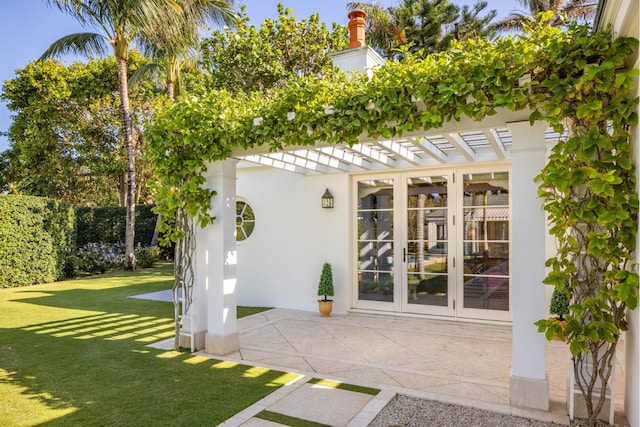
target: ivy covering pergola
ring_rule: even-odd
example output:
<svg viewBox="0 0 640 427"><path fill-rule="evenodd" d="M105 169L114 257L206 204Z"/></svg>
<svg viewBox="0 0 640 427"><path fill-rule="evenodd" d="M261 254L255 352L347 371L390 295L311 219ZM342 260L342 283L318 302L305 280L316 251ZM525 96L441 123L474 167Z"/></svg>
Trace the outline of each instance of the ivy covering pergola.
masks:
<svg viewBox="0 0 640 427"><path fill-rule="evenodd" d="M556 333L566 337L573 355L575 376L587 400L587 409L594 422L605 400L604 392L593 406L591 397L597 379L580 375L583 364L590 360L605 385L611 373L615 349L621 332L626 329L625 309L635 309L638 301L638 276L632 265L636 241L638 205L635 172L629 140L629 126L637 125L636 98L631 98L634 72L626 70L624 62L638 42L627 37L613 40L610 33L592 33L588 27L574 24L564 31L547 25L548 16L542 16L542 22L528 29L524 36L454 43L448 51L425 58L388 63L369 78L363 74L349 76L337 71L321 78L301 78L270 94L212 93L203 98L186 100L160 111L147 128L147 154L157 174L157 212L164 215L166 238L179 241L184 231L171 226L179 211L187 214L203 227L213 221L208 211L214 191L204 188L206 163L227 159L235 148L267 147L272 152L295 146L314 146L317 142L354 145L361 139L391 139L407 133L429 131L465 115L478 122L501 110L530 111L530 122L544 121L558 133L569 132L569 138L557 142L537 180L550 223L550 231L557 241L557 255L546 263L552 269L545 281L572 298L571 312L564 327L555 320L541 320L537 326L550 338Z"/></svg>

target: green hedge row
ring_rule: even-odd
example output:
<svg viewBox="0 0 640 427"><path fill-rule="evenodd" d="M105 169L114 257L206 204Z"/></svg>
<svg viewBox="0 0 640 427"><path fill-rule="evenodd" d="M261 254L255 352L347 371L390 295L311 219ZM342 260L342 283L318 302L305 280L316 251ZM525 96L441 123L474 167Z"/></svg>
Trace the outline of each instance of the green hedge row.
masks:
<svg viewBox="0 0 640 427"><path fill-rule="evenodd" d="M75 214L73 206L44 198L28 196L14 196L2 195L0 201L0 288L51 282L65 277L65 265L68 258L76 252Z"/></svg>
<svg viewBox="0 0 640 427"><path fill-rule="evenodd" d="M0 195L0 288L31 285L59 280L69 276L74 272L74 260L79 248L89 243L110 243L123 242L125 233L125 208L117 207L83 207L75 208L71 205L40 197L9 195ZM148 246L151 241L157 216L151 212L153 205L138 205L136 209L136 245Z"/></svg>
<svg viewBox="0 0 640 427"><path fill-rule="evenodd" d="M77 246L81 247L89 243L112 243L123 242L125 239L125 221L126 207L78 207L76 213ZM153 205L136 205L135 245L150 246L156 223L156 215L152 211Z"/></svg>

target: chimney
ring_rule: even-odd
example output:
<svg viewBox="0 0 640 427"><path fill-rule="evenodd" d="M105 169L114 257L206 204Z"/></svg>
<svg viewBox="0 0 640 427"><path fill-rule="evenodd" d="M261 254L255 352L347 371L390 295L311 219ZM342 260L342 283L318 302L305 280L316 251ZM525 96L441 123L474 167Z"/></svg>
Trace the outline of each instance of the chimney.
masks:
<svg viewBox="0 0 640 427"><path fill-rule="evenodd" d="M348 13L350 37L350 43L348 49L330 55L333 65L349 75L355 72L366 73L370 78L373 74L373 70L377 67L383 66L385 61L374 49L366 45L365 38L365 20L367 13L362 10L354 10Z"/></svg>
<svg viewBox="0 0 640 427"><path fill-rule="evenodd" d="M348 25L350 33L350 40L349 49L361 47L366 46L365 37L365 27L366 25L365 20L367 13L362 10L357 9L352 11L347 15L350 20Z"/></svg>

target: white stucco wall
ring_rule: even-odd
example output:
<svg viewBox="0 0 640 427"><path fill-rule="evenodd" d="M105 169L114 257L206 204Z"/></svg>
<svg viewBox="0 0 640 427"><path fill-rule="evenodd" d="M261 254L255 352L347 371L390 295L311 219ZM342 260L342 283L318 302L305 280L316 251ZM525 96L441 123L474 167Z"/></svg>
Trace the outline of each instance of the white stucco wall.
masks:
<svg viewBox="0 0 640 427"><path fill-rule="evenodd" d="M628 328L625 337L625 413L631 427L640 427L640 307L635 310L627 312ZM604 30L612 27L614 37L619 36L633 37L640 40L640 32L639 5L638 0L600 0L598 14L596 21L597 28ZM635 152L636 175L637 181L640 182L640 129L637 125L630 129L630 142ZM629 68L640 69L640 59L637 48L627 63ZM629 96L636 97L640 96L640 79L635 76L635 92ZM636 248L640 248L640 227L639 225ZM640 263L640 250L636 251L636 263ZM638 108L636 104L636 113L638 113Z"/></svg>
<svg viewBox="0 0 640 427"><path fill-rule="evenodd" d="M255 231L246 241L238 242L237 299L239 305L254 306L264 306L317 311L317 287L323 263L328 261L332 264L335 292L333 313L346 313L351 303L349 279L350 241L348 214L349 208L349 174L313 176L304 176L271 168L259 168L237 169L237 198L249 203L254 210L256 219ZM335 207L331 209L322 209L321 198L327 188L333 193Z"/></svg>
<svg viewBox="0 0 640 427"><path fill-rule="evenodd" d="M384 65L385 61L380 55L369 46L364 46L358 48L350 49L337 53L331 54L332 61L334 65L347 73L354 70L367 73L371 77L373 69Z"/></svg>
<svg viewBox="0 0 640 427"><path fill-rule="evenodd" d="M628 320L628 330L625 334L625 412L630 426L635 427L640 426L640 307L635 310L627 312ZM610 0L602 2L603 9L602 20L602 28L613 25L614 36L623 36L640 38L639 4L637 0ZM636 173L637 181L640 182L640 136L640 129L637 125L630 129L631 143L635 153ZM637 49L627 63L629 68L640 69L640 59ZM630 95L636 97L640 96L640 79L635 77L635 93ZM640 225L637 240L637 248L640 248ZM636 254L636 263L640 263L640 249Z"/></svg>
<svg viewBox="0 0 640 427"><path fill-rule="evenodd" d="M640 307L635 310L627 312L629 324L628 330L625 335L625 412L631 426L640 426ZM640 182L640 127L636 126L631 129L631 142L635 150L636 168L636 174L637 182ZM636 90L635 97L640 96L640 80L636 77ZM640 225L639 227L636 247L640 249ZM640 69L640 60L636 54L635 68ZM636 263L640 264L640 250L637 249L636 256ZM636 20L638 19L637 6L636 7ZM635 111L638 112L637 106ZM639 33L636 37L640 37Z"/></svg>

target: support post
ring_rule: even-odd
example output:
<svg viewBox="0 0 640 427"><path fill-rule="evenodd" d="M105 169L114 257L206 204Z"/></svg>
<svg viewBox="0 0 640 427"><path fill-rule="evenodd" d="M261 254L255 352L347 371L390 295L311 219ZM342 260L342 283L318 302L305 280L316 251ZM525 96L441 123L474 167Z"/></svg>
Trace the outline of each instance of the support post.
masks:
<svg viewBox="0 0 640 427"><path fill-rule="evenodd" d="M510 403L515 406L545 410L549 410L549 382L546 373L546 341L544 335L538 332L534 322L546 316L545 287L542 282L545 276L545 216L534 180L546 163L545 132L548 125L542 122L537 122L531 127L528 121L507 124L513 140L512 153L512 209L513 281L512 357L512 367L510 381Z"/></svg>
<svg viewBox="0 0 640 427"><path fill-rule="evenodd" d="M237 256L235 235L236 207L236 160L229 159L208 165L207 180L209 187L218 193L212 200L212 212L216 219L214 223L206 228L207 243L206 248L208 261L207 265L205 283L206 294L207 332L205 338L205 352L217 355L226 355L239 349L239 336L237 328L236 275Z"/></svg>

